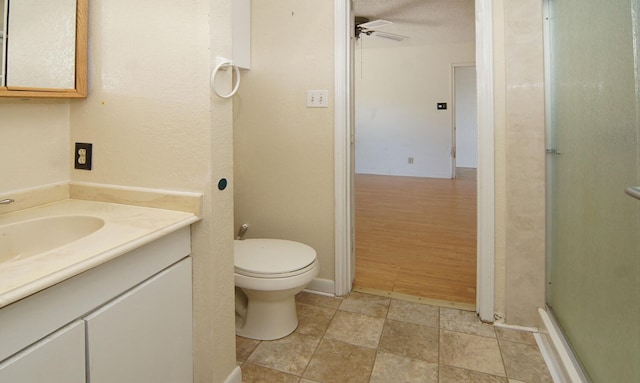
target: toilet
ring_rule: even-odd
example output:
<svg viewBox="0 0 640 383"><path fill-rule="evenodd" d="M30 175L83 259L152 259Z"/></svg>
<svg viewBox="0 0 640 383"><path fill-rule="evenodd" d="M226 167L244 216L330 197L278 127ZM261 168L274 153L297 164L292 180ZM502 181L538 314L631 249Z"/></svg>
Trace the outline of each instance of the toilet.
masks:
<svg viewBox="0 0 640 383"><path fill-rule="evenodd" d="M243 337L259 340L273 340L287 336L297 328L298 324L295 301L295 295L302 290L318 275L319 267L315 250L309 246L298 242L278 239L246 239L234 241L234 270L236 305L236 334Z"/></svg>

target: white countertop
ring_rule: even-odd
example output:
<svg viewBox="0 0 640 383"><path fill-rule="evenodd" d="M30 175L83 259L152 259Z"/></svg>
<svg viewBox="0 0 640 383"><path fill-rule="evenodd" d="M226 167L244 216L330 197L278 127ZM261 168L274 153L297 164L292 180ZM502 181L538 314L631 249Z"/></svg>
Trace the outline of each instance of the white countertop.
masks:
<svg viewBox="0 0 640 383"><path fill-rule="evenodd" d="M0 226L43 217L82 215L98 217L105 221L104 226L92 234L54 249L19 261L0 263L0 308L106 262L163 236L187 226L199 220L198 216L187 212L82 200L67 199L52 203L6 214L0 216ZM34 241L37 241L38 233L34 233Z"/></svg>

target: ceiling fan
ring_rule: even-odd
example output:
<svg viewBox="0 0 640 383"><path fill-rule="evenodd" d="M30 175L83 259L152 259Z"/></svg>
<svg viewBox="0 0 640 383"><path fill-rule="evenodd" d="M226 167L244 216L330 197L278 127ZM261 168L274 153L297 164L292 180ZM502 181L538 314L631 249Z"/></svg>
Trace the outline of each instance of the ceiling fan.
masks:
<svg viewBox="0 0 640 383"><path fill-rule="evenodd" d="M368 36L372 36L389 39L396 41L402 41L408 38L407 36L386 32L376 30L375 28L379 28L384 26L393 24L393 22L385 20L376 20L370 21L370 19L366 17L356 16L355 19L355 33L356 39L359 39L362 34L364 34Z"/></svg>

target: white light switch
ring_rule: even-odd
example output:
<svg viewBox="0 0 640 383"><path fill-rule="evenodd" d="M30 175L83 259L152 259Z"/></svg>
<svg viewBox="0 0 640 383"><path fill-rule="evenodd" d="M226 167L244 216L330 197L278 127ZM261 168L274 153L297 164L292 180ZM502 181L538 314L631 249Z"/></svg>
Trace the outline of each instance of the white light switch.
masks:
<svg viewBox="0 0 640 383"><path fill-rule="evenodd" d="M328 108L328 90L307 90L307 104L306 104L308 108Z"/></svg>

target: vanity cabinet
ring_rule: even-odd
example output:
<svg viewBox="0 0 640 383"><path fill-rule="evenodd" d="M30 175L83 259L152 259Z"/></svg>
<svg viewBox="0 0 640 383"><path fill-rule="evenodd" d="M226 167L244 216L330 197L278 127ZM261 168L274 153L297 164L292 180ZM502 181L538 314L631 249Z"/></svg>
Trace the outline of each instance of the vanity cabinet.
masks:
<svg viewBox="0 0 640 383"><path fill-rule="evenodd" d="M79 320L57 331L0 364L0 382L33 383L39 382L58 383L85 383L85 333L84 322Z"/></svg>
<svg viewBox="0 0 640 383"><path fill-rule="evenodd" d="M192 296L190 244L190 228L185 227L99 266L5 307L0 312L0 382L34 383L39 382L64 383L87 382L95 383L114 382L192 382Z"/></svg>
<svg viewBox="0 0 640 383"><path fill-rule="evenodd" d="M156 276L104 306L85 318L88 348L87 352L90 382L95 383L130 382L153 382L161 383L192 382L191 293L191 262L185 260Z"/></svg>

